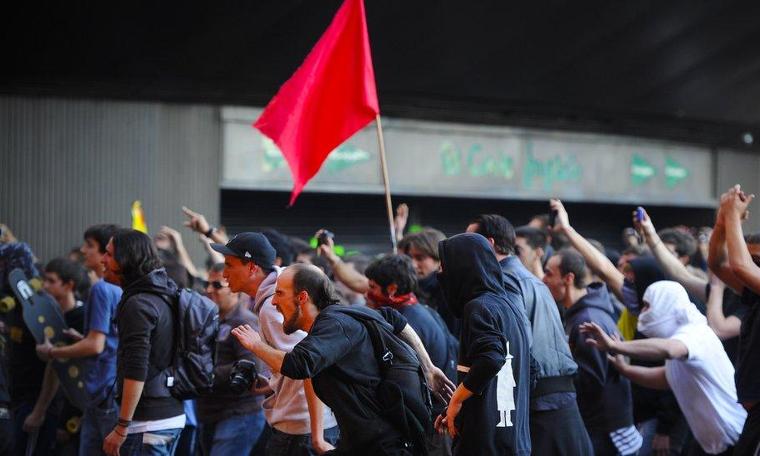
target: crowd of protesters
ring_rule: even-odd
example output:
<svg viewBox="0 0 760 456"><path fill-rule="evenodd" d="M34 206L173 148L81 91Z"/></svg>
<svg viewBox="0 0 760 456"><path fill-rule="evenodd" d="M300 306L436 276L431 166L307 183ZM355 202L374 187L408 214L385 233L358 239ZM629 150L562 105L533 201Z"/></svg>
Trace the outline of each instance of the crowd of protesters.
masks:
<svg viewBox="0 0 760 456"><path fill-rule="evenodd" d="M203 241L209 258L203 266L194 265L177 230L164 226L155 236L105 223L84 229L81 247L43 264L4 224L0 229L0 454L215 455L689 455L715 454L756 455L760 453L760 356L760 279L760 234L744 234L742 226L753 198L736 185L721 195L714 227L692 230L681 226L658 230L644 208L634 209L621 252L576 232L561 201L550 200L550 213L515 228L504 215L482 214L461 222L462 233L449 237L432 227L405 233L408 208L401 204L395 220L399 254L338 256L329 231L319 230L311 243L270 230L232 235L185 207L186 229ZM178 332L176 295L188 287L217 305L212 388L183 401L172 392ZM67 344L34 339L11 289L7 274L16 267L41 280L41 288L65 320ZM87 402L83 407L66 395L54 363L80 359Z"/></svg>

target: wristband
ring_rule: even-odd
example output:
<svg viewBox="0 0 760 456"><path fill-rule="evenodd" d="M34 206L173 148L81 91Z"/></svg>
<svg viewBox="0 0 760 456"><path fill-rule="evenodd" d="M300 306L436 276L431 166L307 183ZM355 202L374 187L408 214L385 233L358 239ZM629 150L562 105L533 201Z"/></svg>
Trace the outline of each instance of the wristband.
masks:
<svg viewBox="0 0 760 456"><path fill-rule="evenodd" d="M126 438L127 436L127 434L123 434L117 431L117 427L114 427L113 432L114 432L118 435L123 438Z"/></svg>
<svg viewBox="0 0 760 456"><path fill-rule="evenodd" d="M215 229L215 227L211 226L208 231L207 231L203 233L205 237L210 238Z"/></svg>
<svg viewBox="0 0 760 456"><path fill-rule="evenodd" d="M120 426L127 428L131 425L132 421L132 420L125 419L121 418L118 418L118 420L117 425Z"/></svg>

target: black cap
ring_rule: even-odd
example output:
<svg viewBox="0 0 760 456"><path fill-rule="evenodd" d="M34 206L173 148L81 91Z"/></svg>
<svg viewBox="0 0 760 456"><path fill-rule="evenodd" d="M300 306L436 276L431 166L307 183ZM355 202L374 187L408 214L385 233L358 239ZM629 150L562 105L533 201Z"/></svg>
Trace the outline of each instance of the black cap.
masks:
<svg viewBox="0 0 760 456"><path fill-rule="evenodd" d="M214 250L226 256L234 256L244 260L251 260L258 265L266 269L271 269L274 264L276 256L275 250L267 239L263 234L256 232L244 232L235 236L225 245L212 242L211 246Z"/></svg>

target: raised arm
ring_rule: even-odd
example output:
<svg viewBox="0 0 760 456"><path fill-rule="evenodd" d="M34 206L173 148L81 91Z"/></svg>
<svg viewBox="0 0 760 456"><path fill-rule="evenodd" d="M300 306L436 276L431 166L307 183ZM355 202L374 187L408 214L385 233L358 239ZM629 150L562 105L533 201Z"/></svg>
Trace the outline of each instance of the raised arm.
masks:
<svg viewBox="0 0 760 456"><path fill-rule="evenodd" d="M177 252L178 261L188 272L188 273L194 277L205 279L193 263L186 249L181 235L178 231L167 226L162 226L160 232L172 240Z"/></svg>
<svg viewBox="0 0 760 456"><path fill-rule="evenodd" d="M188 220L184 222L184 225L196 232L202 234L217 243L226 244L229 240L226 235L219 230L211 226L207 221L204 215L196 212L184 206L182 208L183 213L188 217Z"/></svg>
<svg viewBox="0 0 760 456"><path fill-rule="evenodd" d="M727 197L721 199L721 210L725 220L726 240L728 251L729 264L732 272L741 283L756 293L760 293L760 268L753 261L744 239L741 224L754 195L746 195L738 185L729 190Z"/></svg>
<svg viewBox="0 0 760 456"><path fill-rule="evenodd" d="M327 238L327 244L320 245L317 249L317 253L328 261L332 267L335 278L352 290L358 293L366 293L369 289L369 280L362 274L357 271L349 264L344 262L334 251L334 246L332 238ZM316 236L319 237L320 232L317 232Z"/></svg>
<svg viewBox="0 0 760 456"><path fill-rule="evenodd" d="M717 276L722 282L739 294L743 291L744 285L736 276L731 269L727 259L727 253L725 223L725 219L722 208L719 208L714 227L709 243L708 252L708 266L711 272ZM728 196L728 191L721 196L721 201Z"/></svg>
<svg viewBox="0 0 760 456"><path fill-rule="evenodd" d="M553 227L554 231L564 233L568 238L571 244L584 258L587 264L610 288L617 297L622 301L623 297L622 289L624 281L624 276L608 258L571 227L568 214L560 200L551 198L550 203L551 209L557 211L555 226Z"/></svg>
<svg viewBox="0 0 760 456"><path fill-rule="evenodd" d="M741 320L735 316L725 317L723 310L723 297L725 289L725 285L715 274L710 274L710 291L709 296L706 302L707 314L707 320L708 324L718 337L722 340L733 338L739 335L741 327Z"/></svg>
<svg viewBox="0 0 760 456"><path fill-rule="evenodd" d="M667 276L671 279L680 283L693 296L702 301L707 301L706 291L707 281L690 273L686 268L670 251L663 243L656 231L651 219L645 210L643 220L637 221L634 211L633 224L642 233L647 244L655 257Z"/></svg>

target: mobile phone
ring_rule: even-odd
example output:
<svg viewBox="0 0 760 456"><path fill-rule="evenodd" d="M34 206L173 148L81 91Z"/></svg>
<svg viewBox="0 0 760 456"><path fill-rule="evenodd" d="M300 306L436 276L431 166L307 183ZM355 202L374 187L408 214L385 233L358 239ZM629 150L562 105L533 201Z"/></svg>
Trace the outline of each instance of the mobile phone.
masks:
<svg viewBox="0 0 760 456"><path fill-rule="evenodd" d="M553 227L555 225L558 212L556 209L551 209L550 207L548 224Z"/></svg>
<svg viewBox="0 0 760 456"><path fill-rule="evenodd" d="M330 231L326 229L322 229L320 234L317 238L317 244L318 246L323 245L329 245L329 241L327 240L334 239L335 234Z"/></svg>
<svg viewBox="0 0 760 456"><path fill-rule="evenodd" d="M644 209L641 207L637 207L635 216L637 221L638 222L642 222L644 218Z"/></svg>

